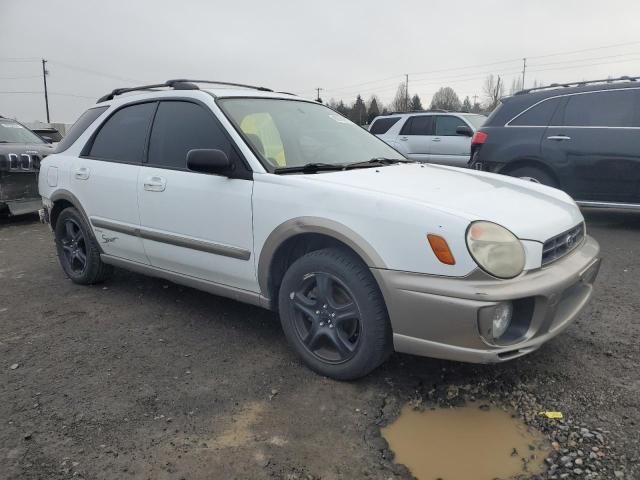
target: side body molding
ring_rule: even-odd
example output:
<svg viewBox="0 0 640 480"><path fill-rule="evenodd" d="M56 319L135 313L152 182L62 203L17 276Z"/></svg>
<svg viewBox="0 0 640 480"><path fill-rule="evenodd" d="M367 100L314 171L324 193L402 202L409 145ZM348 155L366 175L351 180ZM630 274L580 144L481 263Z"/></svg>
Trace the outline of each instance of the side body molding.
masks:
<svg viewBox="0 0 640 480"><path fill-rule="evenodd" d="M370 268L386 269L386 265L378 253L362 236L343 224L325 218L306 216L288 220L275 228L267 238L261 250L258 263L258 282L263 295L269 297L269 276L272 262L279 247L288 239L300 234L311 233L326 235L345 244L355 251Z"/></svg>

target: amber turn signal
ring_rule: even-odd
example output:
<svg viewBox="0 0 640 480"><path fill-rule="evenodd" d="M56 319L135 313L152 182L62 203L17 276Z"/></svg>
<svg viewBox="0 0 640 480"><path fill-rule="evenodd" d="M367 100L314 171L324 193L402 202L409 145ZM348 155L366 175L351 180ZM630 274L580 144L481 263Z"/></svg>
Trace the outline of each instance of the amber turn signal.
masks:
<svg viewBox="0 0 640 480"><path fill-rule="evenodd" d="M448 244L444 238L438 235L428 234L427 237L429 244L437 258L443 263L449 265L455 265L455 260L452 253L449 248Z"/></svg>

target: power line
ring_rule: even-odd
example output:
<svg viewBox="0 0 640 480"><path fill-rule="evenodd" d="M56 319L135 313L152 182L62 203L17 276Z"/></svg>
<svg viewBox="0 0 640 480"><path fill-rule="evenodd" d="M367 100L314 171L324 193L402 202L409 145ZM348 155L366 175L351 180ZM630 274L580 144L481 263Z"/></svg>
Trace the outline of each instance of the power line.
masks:
<svg viewBox="0 0 640 480"><path fill-rule="evenodd" d="M23 79L40 78L40 75L31 75L29 76L22 76L4 77L0 77L0 80L14 80Z"/></svg>
<svg viewBox="0 0 640 480"><path fill-rule="evenodd" d="M31 62L39 62L40 60L39 58L17 57L12 58L6 57L0 57L0 62L14 63Z"/></svg>
<svg viewBox="0 0 640 480"><path fill-rule="evenodd" d="M506 60L487 63L441 69L422 72L410 73L413 77L418 76L430 75L434 73L440 73L461 70L466 70L510 63L521 62L523 58L515 58ZM534 56L527 56L527 59L535 59L566 55L570 55L587 52L640 44L640 41L635 41L602 46L598 47L594 47L577 50L560 52ZM401 75L396 75L382 79L374 80L333 88L327 88L326 91L339 92L360 86L385 82L392 79L398 79ZM573 62L581 60L579 58L574 60L566 60L566 62ZM371 92L371 89L366 90Z"/></svg>
<svg viewBox="0 0 640 480"><path fill-rule="evenodd" d="M126 82L138 83L141 84L146 82L142 80L128 78L126 77L122 77L108 73L89 69L82 67L66 63L55 60L51 60L50 63L69 69L81 72L88 74L95 75L103 77L110 78Z"/></svg>

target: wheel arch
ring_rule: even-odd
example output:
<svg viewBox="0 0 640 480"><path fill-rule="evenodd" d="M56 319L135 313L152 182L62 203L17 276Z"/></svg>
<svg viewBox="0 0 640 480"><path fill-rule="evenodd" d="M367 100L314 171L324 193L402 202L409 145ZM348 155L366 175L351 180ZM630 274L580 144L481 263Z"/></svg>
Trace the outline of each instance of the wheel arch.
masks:
<svg viewBox="0 0 640 480"><path fill-rule="evenodd" d="M61 212L65 209L71 207L75 208L80 214L88 227L90 235L93 235L92 225L89 218L77 197L67 190L61 189L55 192L51 195L50 200L53 205L49 214L50 223L52 230L55 230L57 220ZM101 247L98 245L100 249L101 253L103 253Z"/></svg>
<svg viewBox="0 0 640 480"><path fill-rule="evenodd" d="M258 281L262 294L270 300L271 309L277 310L277 298L280 282L289 265L308 252L324 248L339 246L347 249L355 254L368 267L385 268L385 263L373 247L361 236L348 227L338 222L316 217L299 217L285 222L277 227L268 237L261 250L258 262Z"/></svg>
<svg viewBox="0 0 640 480"><path fill-rule="evenodd" d="M558 176L552 167L542 160L534 157L525 157L516 159L506 164L495 173L498 173L508 175L513 171L519 168L528 167L540 169L552 177L556 181L557 185L562 186Z"/></svg>

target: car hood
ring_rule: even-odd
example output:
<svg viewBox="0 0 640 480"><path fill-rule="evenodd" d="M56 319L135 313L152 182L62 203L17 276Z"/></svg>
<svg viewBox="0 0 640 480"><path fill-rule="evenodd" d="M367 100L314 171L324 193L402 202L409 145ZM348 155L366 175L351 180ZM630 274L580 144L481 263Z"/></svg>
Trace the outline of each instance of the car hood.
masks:
<svg viewBox="0 0 640 480"><path fill-rule="evenodd" d="M319 182L327 182L349 188L363 190L380 195L388 195L414 202L452 214L466 218L470 221L479 220L492 221L505 227L521 239L533 240L542 242L579 224L584 219L574 201L565 193L556 189L510 177L473 170L427 164L412 163L372 168L306 175L306 179Z"/></svg>
<svg viewBox="0 0 640 480"><path fill-rule="evenodd" d="M13 153L17 154L26 153L33 153L45 156L53 153L53 147L48 144L33 144L11 143L0 143L0 154L8 154Z"/></svg>

